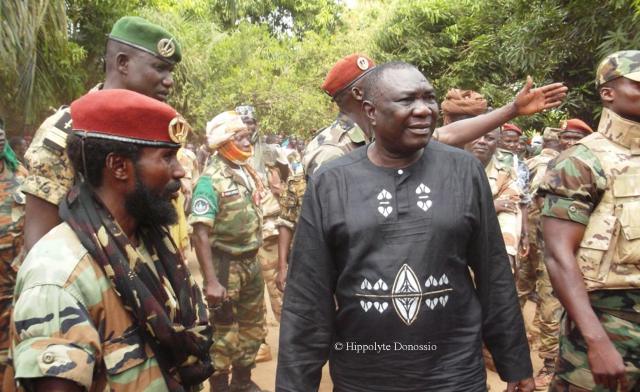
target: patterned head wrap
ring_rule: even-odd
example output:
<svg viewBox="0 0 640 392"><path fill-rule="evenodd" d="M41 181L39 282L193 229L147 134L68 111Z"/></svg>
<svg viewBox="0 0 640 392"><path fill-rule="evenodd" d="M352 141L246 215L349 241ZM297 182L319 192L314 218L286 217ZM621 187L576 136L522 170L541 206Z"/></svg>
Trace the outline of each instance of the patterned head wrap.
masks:
<svg viewBox="0 0 640 392"><path fill-rule="evenodd" d="M444 124L449 124L451 121L451 116L460 115L464 115L475 116L483 114L487 111L487 101L482 95L474 91L470 90L451 89L447 93L445 99L442 103L441 107L443 112Z"/></svg>
<svg viewBox="0 0 640 392"><path fill-rule="evenodd" d="M254 107L250 105L242 105L235 108L235 112L241 116L243 120L252 119L257 122L257 119L256 112Z"/></svg>

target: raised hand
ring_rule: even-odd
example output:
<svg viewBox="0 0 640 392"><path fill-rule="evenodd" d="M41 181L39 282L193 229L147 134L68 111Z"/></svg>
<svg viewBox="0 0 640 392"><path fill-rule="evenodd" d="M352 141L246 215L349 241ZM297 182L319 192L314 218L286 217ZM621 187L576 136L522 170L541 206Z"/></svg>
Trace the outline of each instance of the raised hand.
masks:
<svg viewBox="0 0 640 392"><path fill-rule="evenodd" d="M516 96L514 104L518 116L523 115L530 115L559 106L567 95L568 88L561 83L554 83L533 89L533 79L528 75L525 85L522 89Z"/></svg>

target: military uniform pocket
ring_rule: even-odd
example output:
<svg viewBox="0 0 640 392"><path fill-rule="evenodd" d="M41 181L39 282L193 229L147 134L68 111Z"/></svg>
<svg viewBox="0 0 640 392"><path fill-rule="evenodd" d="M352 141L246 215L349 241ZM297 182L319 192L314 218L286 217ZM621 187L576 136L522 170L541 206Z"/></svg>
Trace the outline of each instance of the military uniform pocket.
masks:
<svg viewBox="0 0 640 392"><path fill-rule="evenodd" d="M631 264L640 264L640 222L638 218L640 217L640 201L635 201L631 202L623 203L622 212L619 219L622 233L619 240L616 252L616 258L620 263Z"/></svg>
<svg viewBox="0 0 640 392"><path fill-rule="evenodd" d="M580 249L576 257L580 268L584 278L590 280L600 282L604 282L608 274L611 259L604 257L611 244L615 229L617 220L615 216L605 214L593 213L590 217L590 222L586 229L580 245ZM591 223L597 220L597 225Z"/></svg>
<svg viewBox="0 0 640 392"><path fill-rule="evenodd" d="M126 331L122 336L110 339L103 343L103 358L108 375L116 375L128 370L145 362L148 358L144 341L140 335L137 327Z"/></svg>

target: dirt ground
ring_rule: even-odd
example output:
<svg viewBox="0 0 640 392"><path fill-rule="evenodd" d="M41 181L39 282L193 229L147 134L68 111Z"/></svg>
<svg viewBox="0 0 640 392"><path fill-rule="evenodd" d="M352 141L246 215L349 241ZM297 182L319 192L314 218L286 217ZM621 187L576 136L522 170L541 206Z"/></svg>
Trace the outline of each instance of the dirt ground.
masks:
<svg viewBox="0 0 640 392"><path fill-rule="evenodd" d="M269 303L267 301L268 316L267 314L268 329L267 342L270 346L273 359L267 362L258 363L254 370L252 379L265 391L275 391L275 378L277 362L278 345L279 327L271 310ZM506 383L502 382L497 374L488 370L487 379L491 392L503 392L506 388ZM319 392L330 392L333 390L328 368L326 365L323 369L323 374L319 390ZM524 310L525 320L528 327L531 326L535 310L535 304L529 301ZM201 275L195 258L192 255L189 259L189 266L198 283L202 285ZM534 375L542 366L542 362L534 349L531 353L531 357L534 369ZM269 297L265 288L265 297L269 302ZM208 392L210 387L206 384L204 391Z"/></svg>

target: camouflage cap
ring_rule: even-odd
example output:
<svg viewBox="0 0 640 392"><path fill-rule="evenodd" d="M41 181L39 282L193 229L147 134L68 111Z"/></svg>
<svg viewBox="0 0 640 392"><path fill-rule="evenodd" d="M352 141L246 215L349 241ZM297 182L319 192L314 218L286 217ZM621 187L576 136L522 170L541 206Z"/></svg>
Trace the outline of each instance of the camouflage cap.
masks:
<svg viewBox="0 0 640 392"><path fill-rule="evenodd" d="M175 37L163 28L144 19L139 17L129 16L124 16L115 23L109 36L109 39L125 44L148 53L172 65L181 61L181 47Z"/></svg>
<svg viewBox="0 0 640 392"><path fill-rule="evenodd" d="M596 85L599 86L607 82L618 78L623 77L636 81L640 81L640 50L626 50L624 51L619 51L607 56L604 60L601 61L597 69L596 76Z"/></svg>
<svg viewBox="0 0 640 392"><path fill-rule="evenodd" d="M558 128L546 127L543 132L543 140L554 140L558 141L559 139L559 133L563 130Z"/></svg>

